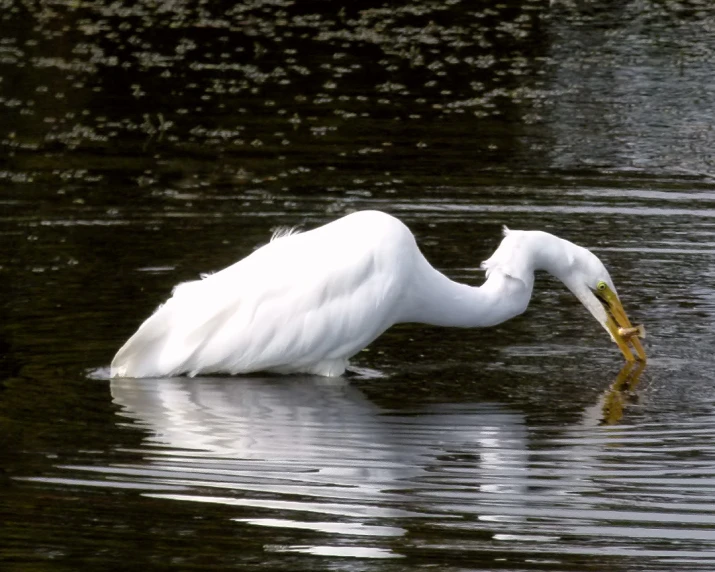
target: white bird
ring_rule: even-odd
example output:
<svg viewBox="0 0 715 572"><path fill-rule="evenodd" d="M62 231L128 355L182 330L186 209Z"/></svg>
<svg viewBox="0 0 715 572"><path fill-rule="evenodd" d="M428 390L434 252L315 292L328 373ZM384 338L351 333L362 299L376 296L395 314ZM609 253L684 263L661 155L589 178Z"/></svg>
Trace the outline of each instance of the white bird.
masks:
<svg viewBox="0 0 715 572"><path fill-rule="evenodd" d="M504 237L498 249L482 265L488 277L482 286L475 287L455 282L431 266L421 252L411 231L400 220L382 212L362 210L307 232L276 234L269 243L220 272L176 286L170 299L152 314L118 352L111 363L111 377L158 377L215 373L239 374L260 371L338 376L345 371L348 360L394 324L409 322L458 327L484 327L498 324L524 312L531 298L535 270L545 270L563 282L610 334L629 362L635 359L627 343L632 343L640 360L645 361L645 354L637 336L624 334L618 327L634 330L624 311L608 272L593 252L545 232L504 230Z"/></svg>

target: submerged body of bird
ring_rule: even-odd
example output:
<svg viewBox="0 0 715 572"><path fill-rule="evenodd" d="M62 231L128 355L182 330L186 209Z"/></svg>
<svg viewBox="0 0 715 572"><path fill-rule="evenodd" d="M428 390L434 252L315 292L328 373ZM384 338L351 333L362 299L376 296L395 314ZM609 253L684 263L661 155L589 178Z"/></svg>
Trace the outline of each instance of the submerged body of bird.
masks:
<svg viewBox="0 0 715 572"><path fill-rule="evenodd" d="M160 377L184 374L223 373L236 374L260 371L338 376L344 372L349 359L395 323L414 322L457 327L483 327L498 324L525 311L531 297L535 270L544 270L559 278L603 325L629 361L635 360L628 343L632 343L639 360L646 359L636 333L621 334L618 328L633 329L621 305L608 272L598 258L588 250L550 234L538 231L506 231L498 250L483 264L488 278L480 288L454 282L432 267L421 253L411 232L400 220L379 211L360 211L304 233L285 233L228 268L199 280L177 285L170 299L148 318L116 354L111 366L111 377Z"/></svg>

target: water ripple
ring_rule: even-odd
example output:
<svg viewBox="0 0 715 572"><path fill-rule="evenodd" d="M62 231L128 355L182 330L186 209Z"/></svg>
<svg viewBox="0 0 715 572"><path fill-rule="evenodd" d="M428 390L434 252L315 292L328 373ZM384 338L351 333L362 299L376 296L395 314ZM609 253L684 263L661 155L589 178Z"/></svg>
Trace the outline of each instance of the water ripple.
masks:
<svg viewBox="0 0 715 572"><path fill-rule="evenodd" d="M706 548L715 538L715 512L710 501L715 493L715 418L686 419L667 424L648 422L619 425L594 424L591 415L569 426L528 425L523 414L497 403L447 404L397 410L378 408L358 387L359 383L306 377L272 378L111 380L111 391L123 418L146 431L145 446L133 452L137 461L107 465L58 465L59 475L32 479L47 484L137 489L146 497L175 502L220 505L234 512L233 521L239 526L311 532L324 540L313 544L266 544L265 549L349 557L388 558L426 550L468 555L471 551L512 550L533 556L575 554L604 558L645 555L662 564L683 558L690 566L715 562L715 552ZM602 408L619 388L610 388L594 406ZM440 545L432 544L428 530L439 529Z"/></svg>

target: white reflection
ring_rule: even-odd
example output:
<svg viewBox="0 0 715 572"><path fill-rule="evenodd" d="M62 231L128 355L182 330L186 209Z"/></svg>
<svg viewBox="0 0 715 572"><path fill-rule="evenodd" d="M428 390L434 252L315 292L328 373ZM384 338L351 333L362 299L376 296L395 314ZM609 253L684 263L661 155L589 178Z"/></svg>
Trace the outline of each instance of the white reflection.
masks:
<svg viewBox="0 0 715 572"><path fill-rule="evenodd" d="M381 441L372 433L380 428L371 422L378 410L343 379L300 377L285 379L268 377L235 379L219 378L186 379L182 378L136 380L130 379L112 379L111 390L114 401L123 407L122 414L136 419L152 432L147 441L179 449L195 449L197 455L224 456L244 459L257 458L273 458L282 462L325 456L333 445L348 446L343 455L362 454L360 447L366 441ZM183 450L182 455L191 454Z"/></svg>
<svg viewBox="0 0 715 572"><path fill-rule="evenodd" d="M314 530L331 534L394 537L403 535L406 529L394 525L396 519L435 518L448 522L462 519L457 513L469 503L478 514L481 497L506 497L513 503L528 488L527 430L522 416L495 404L441 405L387 412L374 404L348 380L310 377L251 378L185 378L144 380L112 379L110 389L123 417L131 417L148 431L144 456L148 466L132 468L137 478L185 488L181 491L147 491L147 496L190 502L214 503L235 507L241 516L236 521L262 526ZM311 514L317 516L315 523L304 517ZM265 510L272 511L276 517L266 518Z"/></svg>
<svg viewBox="0 0 715 572"><path fill-rule="evenodd" d="M175 454L184 458L223 457L234 459L272 461L280 464L279 470L314 460L329 460L324 468L335 481L355 476L355 472L367 467L372 473L386 479L419 474L436 460L467 459L466 463L487 471L511 470L523 466L520 458L525 446L526 432L522 415L509 411L497 404L440 405L405 411L384 411L368 400L363 393L347 380L316 377L279 377L247 378L227 378L111 379L111 391L114 402L122 407L119 414L133 419L150 431L146 443L164 446L156 453ZM311 480L304 474L300 480Z"/></svg>
<svg viewBox="0 0 715 572"><path fill-rule="evenodd" d="M396 527L372 526L359 523L325 522L322 521L314 522L269 518L248 518L246 519L233 519L239 522L244 522L255 525L276 528L302 529L328 533L361 536L401 536L406 532L404 529Z"/></svg>
<svg viewBox="0 0 715 572"><path fill-rule="evenodd" d="M269 546L265 547L268 552L291 552L308 554L316 556L351 558L386 559L389 558L402 558L404 555L397 554L389 550L372 547L356 546L324 546L293 546L289 547L281 546Z"/></svg>
<svg viewBox="0 0 715 572"><path fill-rule="evenodd" d="M499 404L403 405L388 411L369 400L354 381L301 377L111 380L111 391L121 415L147 430L138 461L110 466L66 467L99 475L95 482L127 483L147 496L178 502L220 506L234 527L251 527L267 551L305 552L316 555L389 559L435 537L445 549L460 551L465 538L472 538L475 549L563 554L565 542L595 556L602 547L601 538L619 538L618 554L628 554L640 545L631 539L688 539L689 543L712 537L712 531L697 528L713 522L707 499L712 497L712 485L701 477L713 475L707 457L676 458L669 451L700 454L711 440L712 428L696 424L607 425L629 415L629 395L635 391L640 370L626 366L603 397L574 424L526 426L524 416Z"/></svg>

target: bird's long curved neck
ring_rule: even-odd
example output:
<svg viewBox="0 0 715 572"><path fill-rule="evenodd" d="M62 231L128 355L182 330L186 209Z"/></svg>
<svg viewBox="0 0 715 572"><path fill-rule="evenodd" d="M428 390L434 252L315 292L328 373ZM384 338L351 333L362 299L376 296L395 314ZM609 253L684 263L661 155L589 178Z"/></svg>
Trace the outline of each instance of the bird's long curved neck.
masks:
<svg viewBox="0 0 715 572"><path fill-rule="evenodd" d="M505 238L490 259L482 264L487 270L487 281L480 287L473 287L453 281L436 270L420 255L415 261L415 278L405 299L404 310L401 321L413 321L443 326L470 327L485 327L501 323L526 311L533 289L535 270L544 270L562 280L570 288L574 288L568 279L570 262L581 248L569 242L547 233L536 231L505 231Z"/></svg>
<svg viewBox="0 0 715 572"><path fill-rule="evenodd" d="M524 312L528 305L533 290L533 273L530 280L525 281L507 276L500 272L493 272L482 286L476 287L453 281L430 266L428 270L422 273L422 280L419 285L415 284L405 301L405 310L399 322L417 322L440 326L463 327L488 327L504 322Z"/></svg>

